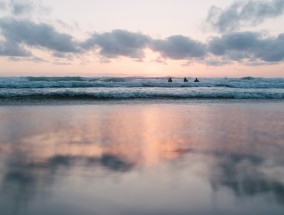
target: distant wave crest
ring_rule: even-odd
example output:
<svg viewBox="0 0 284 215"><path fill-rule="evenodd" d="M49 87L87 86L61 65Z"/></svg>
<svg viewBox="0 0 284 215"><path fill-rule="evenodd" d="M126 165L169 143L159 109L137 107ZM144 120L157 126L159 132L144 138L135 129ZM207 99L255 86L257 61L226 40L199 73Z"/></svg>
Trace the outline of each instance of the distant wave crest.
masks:
<svg viewBox="0 0 284 215"><path fill-rule="evenodd" d="M251 89L284 89L284 78L255 78L251 77L237 78L207 78L201 79L201 82L197 83L193 83L193 78L189 78L189 82L185 83L182 78L173 78L173 83L168 83L166 78L150 78L130 77L126 78L116 77L102 77L96 78L74 77L25 77L11 78L5 77L7 78L0 78L0 88L69 88L91 88L89 87L98 88L104 87L107 88L113 88L122 87L126 88L137 87L153 87L176 88L188 88L209 87L213 88L220 87L230 88Z"/></svg>

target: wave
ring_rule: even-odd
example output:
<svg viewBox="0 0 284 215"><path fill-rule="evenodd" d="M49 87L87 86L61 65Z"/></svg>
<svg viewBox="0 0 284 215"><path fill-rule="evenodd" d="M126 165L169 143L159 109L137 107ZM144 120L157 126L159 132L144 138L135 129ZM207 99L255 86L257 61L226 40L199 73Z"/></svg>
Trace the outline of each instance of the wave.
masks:
<svg viewBox="0 0 284 215"><path fill-rule="evenodd" d="M6 77L2 77L0 80L0 88L20 89L31 88L102 88L113 88L122 87L126 88L141 87L149 88L150 87L177 88L195 88L204 87L215 88L222 87L229 88L252 89L284 89L284 78L255 78L251 77L237 78L205 78L199 80L202 82L196 83L193 82L193 78L189 78L189 83L184 83L182 78L173 78L173 83L168 83L166 78L152 78L130 77L123 78L119 77L100 77L96 78L76 77L14 77L10 78Z"/></svg>
<svg viewBox="0 0 284 215"><path fill-rule="evenodd" d="M0 91L0 99L35 99L39 100L60 99L90 99L94 100L113 99L284 99L284 89L241 89L219 88L156 88L158 87L150 88L145 88L81 88L77 89L71 88L64 89L60 88L52 89L6 89Z"/></svg>

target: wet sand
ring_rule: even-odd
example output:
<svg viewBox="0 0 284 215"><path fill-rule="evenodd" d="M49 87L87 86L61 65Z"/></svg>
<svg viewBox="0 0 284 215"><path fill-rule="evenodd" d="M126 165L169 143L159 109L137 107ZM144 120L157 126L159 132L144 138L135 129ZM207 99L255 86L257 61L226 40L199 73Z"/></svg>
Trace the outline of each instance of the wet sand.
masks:
<svg viewBox="0 0 284 215"><path fill-rule="evenodd" d="M59 105L48 104L44 105L40 104L10 105L0 106L0 214L10 215L14 214L29 215L43 214L68 215L79 214L84 215L95 214L106 215L113 214L120 215L145 214L166 215L182 215L193 214L197 215L264 214L284 214L284 101L278 101L205 101L181 101L144 102L140 101L73 104L67 103Z"/></svg>

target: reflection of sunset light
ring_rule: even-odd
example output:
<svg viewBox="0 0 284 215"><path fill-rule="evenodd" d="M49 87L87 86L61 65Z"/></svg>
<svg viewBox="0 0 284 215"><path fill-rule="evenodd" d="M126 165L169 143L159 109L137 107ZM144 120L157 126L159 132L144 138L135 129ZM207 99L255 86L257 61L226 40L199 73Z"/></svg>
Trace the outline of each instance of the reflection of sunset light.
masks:
<svg viewBox="0 0 284 215"><path fill-rule="evenodd" d="M172 130L172 126L178 125L178 118L175 117L174 113L170 113L170 123L168 116L161 117L159 113L159 109L155 108L145 110L144 117L143 116L144 121L146 130L144 131L145 145L143 149L143 156L145 164L150 165L158 162L163 159L172 159L177 156L175 152L177 149L179 142L170 134L165 140L163 133L170 133Z"/></svg>
<svg viewBox="0 0 284 215"><path fill-rule="evenodd" d="M153 106L149 108L142 108L133 112L124 111L104 113L105 116L102 120L95 116L84 119L84 123L78 124L72 127L61 123L57 130L26 137L21 140L22 143L18 150L26 151L29 155L30 159L35 160L47 160L55 156L92 157L100 157L106 154L112 154L117 156L132 163L147 165L153 165L162 160L170 160L179 157L182 152L181 148L185 145L188 147L189 142L185 142L186 138L177 137L173 131L176 129L182 129L184 123L179 114L173 111L167 110L167 115L162 113L158 107Z"/></svg>
<svg viewBox="0 0 284 215"><path fill-rule="evenodd" d="M184 140L175 137L172 131L178 127L182 127L182 121L177 113L170 112L170 115L163 115L158 108L155 107L151 108L143 108L132 113L124 111L105 113L105 116L102 120L95 116L84 119L84 123L73 126L61 124L56 130L46 131L38 134L28 136L22 139L17 149L25 153L29 159L33 160L34 162L48 160L56 156L65 156L91 158L92 157L101 157L105 154L112 154L132 163L147 165L152 165L157 163L162 160L174 159L178 157L180 152L179 148L184 144Z"/></svg>
<svg viewBox="0 0 284 215"><path fill-rule="evenodd" d="M71 140L67 132L62 131L60 132L52 133L47 136L43 135L40 135L29 138L26 141L27 145L27 149L23 150L29 150L33 155L39 159L43 159L51 157L55 155L81 156L87 157L96 156L100 156L102 153L102 149L100 145L92 144L85 144L75 139Z"/></svg>
<svg viewBox="0 0 284 215"><path fill-rule="evenodd" d="M47 117L44 124L36 126L37 121L35 120L28 124L24 121L20 122L13 119L19 125L24 127L31 126L24 137L11 135L10 142L2 143L0 150L1 155L8 153L20 153L25 154L27 160L44 162L54 157L59 156L76 157L84 159L93 158L97 159L101 158L105 155L112 155L128 163L148 166L156 165L162 161L178 159L190 151L206 153L210 154L215 153L222 153L225 151L233 153L242 153L248 150L247 141L252 141L252 139L261 141L260 137L250 135L255 128L251 126L251 118L247 117L246 112L242 112L236 109L239 114L235 115L230 112L226 112L223 107L197 106L193 105L185 106L176 106L175 109L171 109L171 105L137 105L130 110L127 106L117 106L114 111L106 106L86 109L83 114L75 114L71 111L63 118L58 117L59 122L56 122L47 120L53 116L43 112ZM42 113L30 112L29 118L35 119L43 114ZM258 127L262 126L262 121L254 118L254 126ZM230 119L224 120L223 115L219 114L221 109L226 116L230 115ZM239 118L244 124L234 124ZM276 130L271 126L265 125L267 129ZM262 136L263 141L265 141L266 136ZM274 144L279 144L276 140Z"/></svg>

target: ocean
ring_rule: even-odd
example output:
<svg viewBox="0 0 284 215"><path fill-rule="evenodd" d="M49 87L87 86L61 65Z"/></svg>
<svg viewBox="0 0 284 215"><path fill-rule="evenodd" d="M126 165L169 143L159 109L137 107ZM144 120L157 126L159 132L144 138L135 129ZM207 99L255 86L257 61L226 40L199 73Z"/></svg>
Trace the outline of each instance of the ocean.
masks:
<svg viewBox="0 0 284 215"><path fill-rule="evenodd" d="M98 77L94 78L86 77L2 77L0 80L0 99L4 100L19 99L31 99L42 100L57 99L61 100L68 99L114 100L129 99L284 99L284 78L255 78L251 77L235 78L200 78L200 83L193 83L194 78L189 78L189 82L183 82L183 78L173 78L173 83L168 83L166 77L162 78L123 77Z"/></svg>
<svg viewBox="0 0 284 215"><path fill-rule="evenodd" d="M186 215L190 214L203 215L283 215L284 209L284 78L200 78L200 83L194 83L192 78L188 78L189 82L184 83L182 78L173 78L173 83L168 83L166 78L151 78L131 77L123 78L98 77L94 78L80 77L4 77L0 79L0 215L43 215L47 214L60 215L113 215Z"/></svg>

